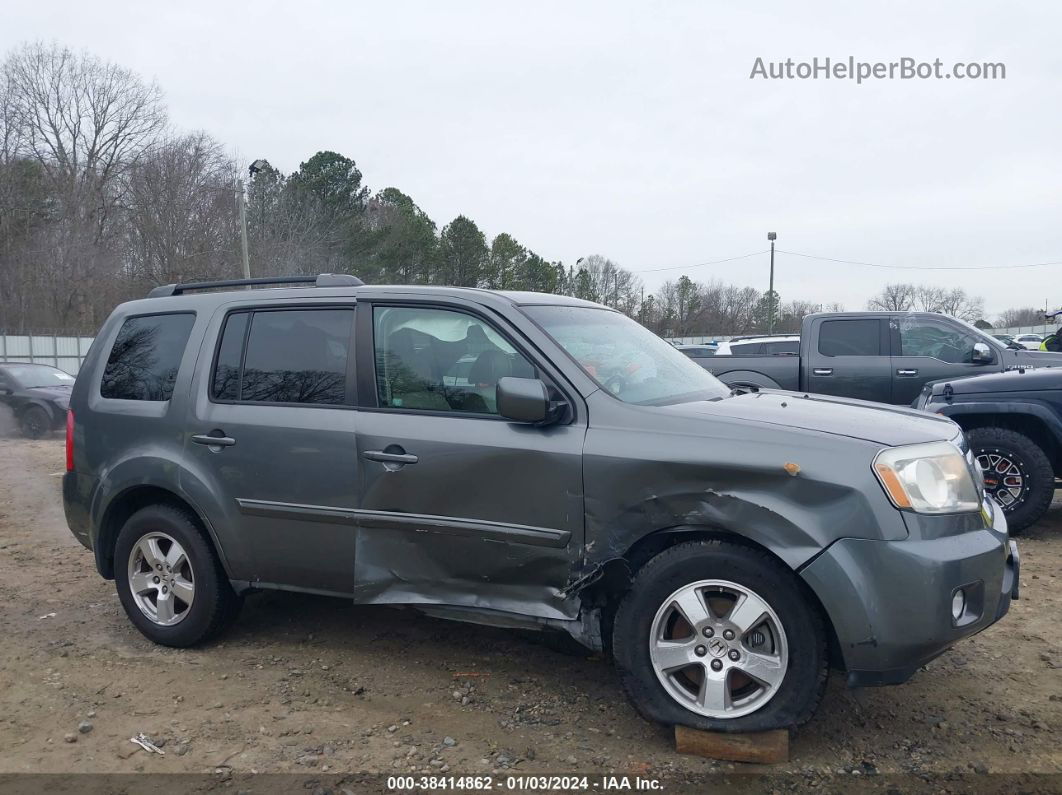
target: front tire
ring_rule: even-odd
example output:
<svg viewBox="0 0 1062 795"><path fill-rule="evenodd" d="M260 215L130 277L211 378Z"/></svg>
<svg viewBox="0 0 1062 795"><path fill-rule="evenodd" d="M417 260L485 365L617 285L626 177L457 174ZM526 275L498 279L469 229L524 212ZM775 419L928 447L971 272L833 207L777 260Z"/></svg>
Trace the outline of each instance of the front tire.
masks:
<svg viewBox="0 0 1062 795"><path fill-rule="evenodd" d="M133 514L119 532L115 549L115 581L121 603L132 623L150 640L165 646L188 647L201 643L220 633L238 615L241 599L233 590L217 557L194 516L174 506L161 504L146 507Z"/></svg>
<svg viewBox="0 0 1062 795"><path fill-rule="evenodd" d="M1008 429L993 427L983 427L971 430L967 435L968 441L985 478L986 490L1004 511L1010 533L1016 536L1044 515L1051 504L1055 488L1055 480L1053 468L1043 449L1027 436Z"/></svg>
<svg viewBox="0 0 1062 795"><path fill-rule="evenodd" d="M809 721L821 698L829 671L823 623L791 572L764 552L721 540L686 542L665 550L642 567L619 607L613 628L613 651L625 691L641 715L651 721L715 731L745 732L794 727Z"/></svg>
<svg viewBox="0 0 1062 795"><path fill-rule="evenodd" d="M46 410L38 406L31 406L21 413L19 424L21 432L25 438L36 440L42 438L49 433L51 426L51 418Z"/></svg>

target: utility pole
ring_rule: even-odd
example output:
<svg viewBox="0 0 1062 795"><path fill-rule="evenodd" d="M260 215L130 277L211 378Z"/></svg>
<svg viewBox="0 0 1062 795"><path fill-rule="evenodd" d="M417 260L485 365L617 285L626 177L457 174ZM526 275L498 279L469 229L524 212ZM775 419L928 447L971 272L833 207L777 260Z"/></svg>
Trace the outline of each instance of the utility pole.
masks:
<svg viewBox="0 0 1062 795"><path fill-rule="evenodd" d="M241 239L242 269L244 278L249 279L250 277L248 246L246 208L246 199L243 178L238 178L237 185L239 216Z"/></svg>
<svg viewBox="0 0 1062 795"><path fill-rule="evenodd" d="M775 241L777 236L775 232L768 232L768 239L770 242L770 275L768 301L768 335L773 333L775 315L774 298L774 291L773 287L774 281L774 263Z"/></svg>

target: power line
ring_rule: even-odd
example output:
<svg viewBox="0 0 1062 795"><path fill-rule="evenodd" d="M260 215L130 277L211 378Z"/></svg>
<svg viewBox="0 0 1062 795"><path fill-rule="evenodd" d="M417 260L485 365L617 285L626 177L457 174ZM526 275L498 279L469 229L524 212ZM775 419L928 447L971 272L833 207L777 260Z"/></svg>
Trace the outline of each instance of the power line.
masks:
<svg viewBox="0 0 1062 795"><path fill-rule="evenodd" d="M940 271L1017 269L1043 266L1062 265L1062 261L1052 261L1013 265L965 266L911 266L883 264L834 258L778 249L777 252L812 259L840 263L887 269L922 270Z"/></svg>
<svg viewBox="0 0 1062 795"><path fill-rule="evenodd" d="M688 269L698 267L717 264L744 259L768 253L768 250L759 251L732 257L689 265L671 266L659 268L636 270L632 273L644 273Z"/></svg>

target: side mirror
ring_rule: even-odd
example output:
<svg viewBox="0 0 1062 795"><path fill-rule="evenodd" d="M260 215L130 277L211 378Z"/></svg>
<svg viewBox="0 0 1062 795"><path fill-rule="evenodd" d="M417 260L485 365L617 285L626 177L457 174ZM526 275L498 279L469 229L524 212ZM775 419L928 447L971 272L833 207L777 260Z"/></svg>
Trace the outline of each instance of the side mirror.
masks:
<svg viewBox="0 0 1062 795"><path fill-rule="evenodd" d="M550 417L550 401L546 385L539 379L504 377L497 382L496 395L498 413L504 418L518 422L531 423L542 423Z"/></svg>
<svg viewBox="0 0 1062 795"><path fill-rule="evenodd" d="M994 358L990 348L986 343L980 342L974 343L972 354L972 363L977 364L987 364L992 362Z"/></svg>

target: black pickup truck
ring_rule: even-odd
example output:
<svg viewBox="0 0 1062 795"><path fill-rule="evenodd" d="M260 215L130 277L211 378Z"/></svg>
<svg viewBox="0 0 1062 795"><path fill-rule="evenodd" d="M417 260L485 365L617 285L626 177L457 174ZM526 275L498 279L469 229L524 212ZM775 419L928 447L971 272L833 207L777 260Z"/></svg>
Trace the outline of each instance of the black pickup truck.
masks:
<svg viewBox="0 0 1062 795"><path fill-rule="evenodd" d="M1062 353L1009 349L1004 343L962 321L936 313L900 312L813 313L803 320L799 353L730 356L720 355L693 359L730 386L769 388L834 395L910 406L927 382L1026 368L1062 366Z"/></svg>

